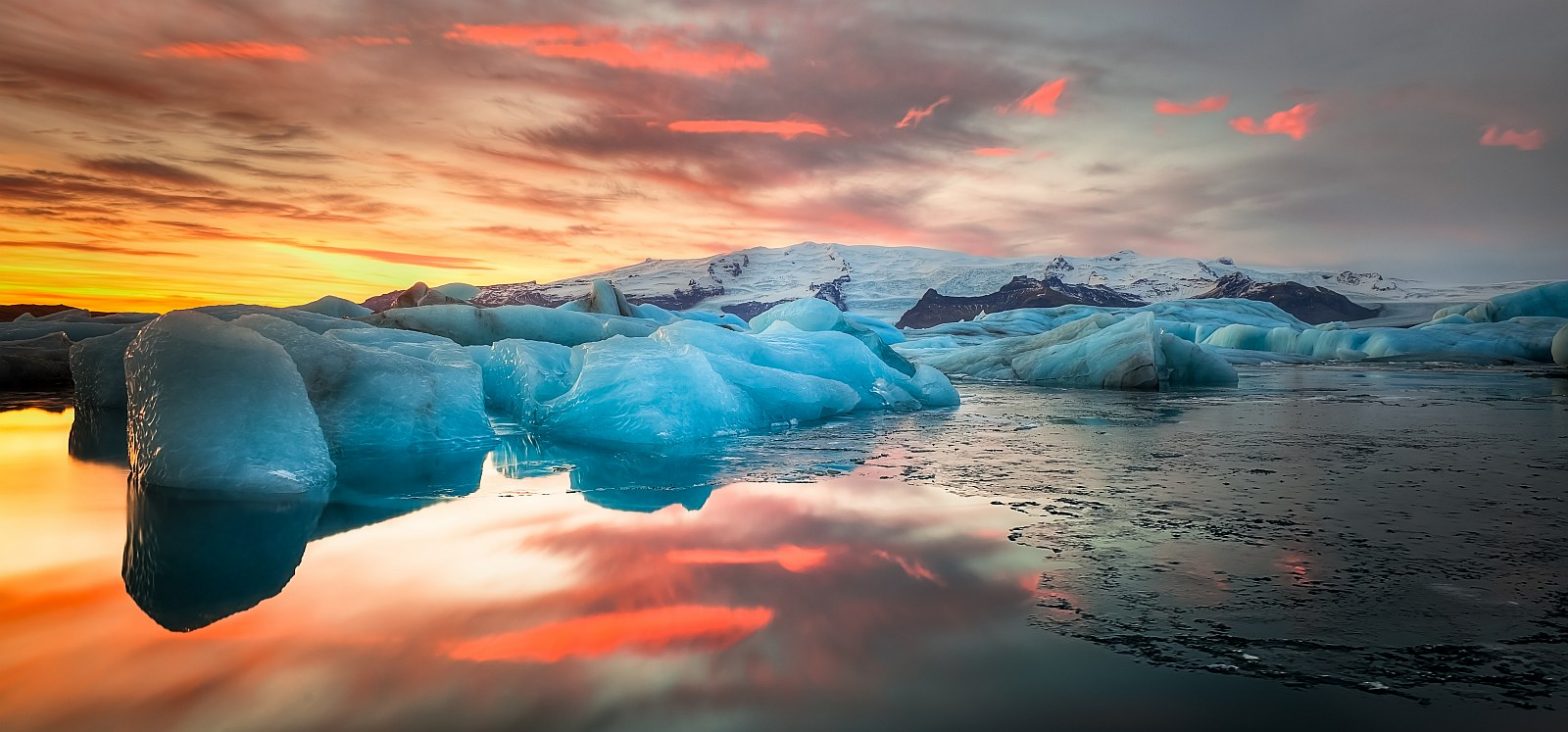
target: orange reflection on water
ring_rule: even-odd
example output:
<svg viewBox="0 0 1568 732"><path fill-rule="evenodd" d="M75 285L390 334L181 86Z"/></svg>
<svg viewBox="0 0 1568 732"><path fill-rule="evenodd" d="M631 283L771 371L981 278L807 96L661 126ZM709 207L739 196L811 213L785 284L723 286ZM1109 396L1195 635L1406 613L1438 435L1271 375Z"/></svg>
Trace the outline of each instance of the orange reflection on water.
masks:
<svg viewBox="0 0 1568 732"><path fill-rule="evenodd" d="M792 572L804 572L820 566L828 558L829 550L823 547L802 547L794 545L783 545L770 549L746 550L724 549L680 549L667 552L666 559L675 564L765 564L776 563L782 568Z"/></svg>
<svg viewBox="0 0 1568 732"><path fill-rule="evenodd" d="M542 625L515 632L483 637L455 644L446 651L451 658L470 661L516 661L550 663L570 657L597 657L620 651L656 652L686 646L712 650L727 647L765 627L773 619L774 611L764 607L735 607L692 605L678 605L631 611L595 614Z"/></svg>

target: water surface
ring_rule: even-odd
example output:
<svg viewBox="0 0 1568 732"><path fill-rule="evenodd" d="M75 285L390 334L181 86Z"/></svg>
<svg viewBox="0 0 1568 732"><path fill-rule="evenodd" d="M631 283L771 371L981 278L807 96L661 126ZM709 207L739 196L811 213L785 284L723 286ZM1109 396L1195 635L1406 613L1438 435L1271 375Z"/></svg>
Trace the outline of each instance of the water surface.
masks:
<svg viewBox="0 0 1568 732"><path fill-rule="evenodd" d="M1562 728L1568 654L1568 388L1521 372L1311 368L1246 370L1242 389L1139 394L960 384L965 406L949 412L865 417L657 455L610 455L506 439L493 449L441 455L366 456L346 465L332 504L216 502L127 487L123 439L113 415L74 414L60 399L8 400L0 430L0 729L1012 729Z"/></svg>

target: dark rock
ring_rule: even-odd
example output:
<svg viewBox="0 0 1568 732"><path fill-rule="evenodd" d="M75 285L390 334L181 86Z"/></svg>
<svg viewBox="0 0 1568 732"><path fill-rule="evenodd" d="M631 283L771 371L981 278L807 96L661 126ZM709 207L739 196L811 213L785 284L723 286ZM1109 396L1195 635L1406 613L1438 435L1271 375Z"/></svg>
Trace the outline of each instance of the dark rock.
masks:
<svg viewBox="0 0 1568 732"><path fill-rule="evenodd" d="M1358 305L1339 293L1324 287L1311 287L1294 282L1266 283L1255 281L1240 273L1233 273L1220 278L1212 289L1190 299L1238 298L1271 303L1306 323L1315 324L1337 321L1357 321L1375 316L1380 311Z"/></svg>
<svg viewBox="0 0 1568 732"><path fill-rule="evenodd" d="M994 293L975 297L945 296L930 288L921 298L895 325L900 328L925 328L944 323L969 320L981 314L1026 308L1044 308L1080 304L1108 307L1134 307L1147 304L1135 297L1118 292L1102 285L1093 286L1066 284L1053 274L1047 274L1046 279L1040 280L1025 276L1017 276ZM1054 270L1049 271L1063 271L1059 266Z"/></svg>

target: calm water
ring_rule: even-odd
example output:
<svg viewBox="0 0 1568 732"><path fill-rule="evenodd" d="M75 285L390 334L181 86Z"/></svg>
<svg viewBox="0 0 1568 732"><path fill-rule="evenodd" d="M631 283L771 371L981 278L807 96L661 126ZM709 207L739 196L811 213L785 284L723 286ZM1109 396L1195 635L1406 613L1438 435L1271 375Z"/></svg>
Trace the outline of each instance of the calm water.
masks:
<svg viewBox="0 0 1568 732"><path fill-rule="evenodd" d="M492 451L436 456L368 456L346 467L331 505L206 502L126 487L123 438L113 415L76 415L60 400L9 398L0 427L0 729L229 730L318 729L1324 729L1563 729L1568 726L1568 649L1568 382L1512 372L1290 368L1245 371L1242 390L1138 394L965 385L958 411L864 418L708 446L704 452L629 457L538 447L510 437Z"/></svg>

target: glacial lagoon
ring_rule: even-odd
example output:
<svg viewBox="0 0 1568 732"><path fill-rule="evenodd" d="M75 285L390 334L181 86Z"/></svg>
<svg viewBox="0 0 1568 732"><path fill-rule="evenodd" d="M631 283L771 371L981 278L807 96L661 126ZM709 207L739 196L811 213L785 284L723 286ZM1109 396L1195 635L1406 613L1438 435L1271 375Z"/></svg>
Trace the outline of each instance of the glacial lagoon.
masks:
<svg viewBox="0 0 1568 732"><path fill-rule="evenodd" d="M0 729L210 730L347 729L1127 729L1182 726L1227 729L1381 728L1555 730L1568 722L1568 381L1521 368L1464 369L1366 365L1240 367L1240 388L1121 392L959 382L961 407L912 413L862 413L817 425L663 450L615 452L537 443L518 433L466 452L367 454L341 462L330 502L205 500L186 493L128 486L123 415L73 411L69 394L6 395L0 433Z"/></svg>

